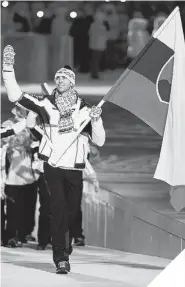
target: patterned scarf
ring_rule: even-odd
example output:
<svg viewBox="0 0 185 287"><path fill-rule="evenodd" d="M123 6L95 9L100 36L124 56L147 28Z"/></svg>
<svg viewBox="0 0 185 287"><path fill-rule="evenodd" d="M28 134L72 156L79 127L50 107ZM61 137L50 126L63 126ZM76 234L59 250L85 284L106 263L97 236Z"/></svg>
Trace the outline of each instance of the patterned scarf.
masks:
<svg viewBox="0 0 185 287"><path fill-rule="evenodd" d="M59 133L63 133L72 131L74 127L72 116L73 109L72 108L75 104L77 100L77 93L74 89L70 89L67 95L61 95L56 88L53 92L54 92L55 99L55 103L57 106L60 113L59 126Z"/></svg>

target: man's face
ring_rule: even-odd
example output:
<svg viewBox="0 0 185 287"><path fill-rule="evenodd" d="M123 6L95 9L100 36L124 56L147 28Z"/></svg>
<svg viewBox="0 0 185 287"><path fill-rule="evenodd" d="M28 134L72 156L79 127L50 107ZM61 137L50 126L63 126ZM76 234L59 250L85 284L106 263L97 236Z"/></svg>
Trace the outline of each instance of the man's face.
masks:
<svg viewBox="0 0 185 287"><path fill-rule="evenodd" d="M59 77L58 75L55 79L55 83L57 88L60 93L64 93L65 91L69 90L71 86L71 82L66 77L62 76Z"/></svg>

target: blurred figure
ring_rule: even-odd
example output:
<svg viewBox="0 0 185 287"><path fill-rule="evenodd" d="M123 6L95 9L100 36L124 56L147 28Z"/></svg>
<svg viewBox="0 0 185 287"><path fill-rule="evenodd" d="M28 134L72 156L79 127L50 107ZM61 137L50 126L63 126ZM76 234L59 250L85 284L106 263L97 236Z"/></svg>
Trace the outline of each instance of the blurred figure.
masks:
<svg viewBox="0 0 185 287"><path fill-rule="evenodd" d="M26 242L26 236L30 234L33 230L35 222L34 220L35 214L35 209L37 193L37 186L36 182L38 178L38 174L32 170L32 155L33 157L31 146L32 141L29 132L26 128L20 133L9 138L7 145L5 157L5 168L6 174L5 189L5 193L7 200L7 231L8 247L16 247L21 246L21 242ZM6 121L10 128L11 124L12 121L12 125L25 117L26 113L24 109L17 108L12 111L16 113L14 120ZM6 122L3 124L6 125Z"/></svg>
<svg viewBox="0 0 185 287"><path fill-rule="evenodd" d="M113 70L116 68L116 41L118 40L119 34L119 17L116 10L115 5L107 3L109 4L105 6L106 8L106 17L108 24L109 27L107 45L106 58L107 68Z"/></svg>
<svg viewBox="0 0 185 287"><path fill-rule="evenodd" d="M84 28L84 23L85 15L83 10L81 9L80 8L77 12L77 16L74 20L73 18L72 24L70 29L69 34L73 39L73 51L74 67L78 70L80 71L80 68L83 56L82 49L81 51L81 47L83 44L83 40L84 42L82 31Z"/></svg>
<svg viewBox="0 0 185 287"><path fill-rule="evenodd" d="M164 22L167 18L167 17L168 16L163 13L158 13L156 17L155 16L154 21L152 34L153 36L156 32Z"/></svg>
<svg viewBox="0 0 185 287"><path fill-rule="evenodd" d="M15 33L16 29L15 25L14 24L13 20L14 12L13 14L12 10L10 6L9 9L1 7L1 32L3 36L5 36L12 33Z"/></svg>
<svg viewBox="0 0 185 287"><path fill-rule="evenodd" d="M1 201L1 245L6 246L8 242L6 228L6 211L5 213L6 206L6 202L9 198L6 197L5 192L5 185L7 176L6 173L6 155L7 151L8 143L10 140L10 138L16 134L18 134L24 130L26 125L26 122L23 117L21 120L13 124L11 120L5 122L3 126L2 126L0 130L1 136L0 160L1 168L1 195L0 193Z"/></svg>
<svg viewBox="0 0 185 287"><path fill-rule="evenodd" d="M90 27L89 32L89 38L90 36L89 44L91 51L91 77L94 79L99 79L100 62L103 55L103 52L106 50L107 46L107 41L108 35L106 26L104 22L105 20L105 14L101 11L97 11L94 16L94 20Z"/></svg>
<svg viewBox="0 0 185 287"><path fill-rule="evenodd" d="M1 137L0 159L1 169L1 189L0 193L1 203L1 246L5 246L7 245L7 241L6 224L6 216L5 207L6 203L5 188L6 177L5 166L5 158L7 146L5 142L4 143Z"/></svg>
<svg viewBox="0 0 185 287"><path fill-rule="evenodd" d="M127 53L128 45L127 40L128 30L128 26L129 18L126 7L125 7L124 3L121 3L119 7L119 15L118 13L119 19L119 40L120 38L119 44L119 48L117 52L118 56L117 65L122 65L127 66Z"/></svg>
<svg viewBox="0 0 185 287"><path fill-rule="evenodd" d="M80 70L82 73L86 73L90 71L90 66L91 52L89 44L89 33L90 25L91 25L93 21L93 17L94 13L92 3L90 2L85 2L84 5L85 18L84 29L83 35L84 33L83 50L82 52L81 50L82 55L81 66Z"/></svg>
<svg viewBox="0 0 185 287"><path fill-rule="evenodd" d="M52 10L45 6L44 3L35 2L35 5L33 2L32 7L32 13L33 29L32 31L39 34L46 35L51 34L51 29L54 16ZM43 11L43 17L39 18L37 15L38 10L39 11Z"/></svg>
<svg viewBox="0 0 185 287"><path fill-rule="evenodd" d="M37 12L40 11L44 11L45 9L45 4L42 2L33 1L31 4L30 15L30 17L32 25L32 31L36 33L39 33L39 27L42 20L42 18L40 18L37 16Z"/></svg>
<svg viewBox="0 0 185 287"><path fill-rule="evenodd" d="M13 19L14 24L17 32L30 32L31 30L31 26L30 13L29 9L28 2L24 2L20 1L19 3L19 1L14 4L13 5L12 10L14 14Z"/></svg>
<svg viewBox="0 0 185 287"><path fill-rule="evenodd" d="M63 7L59 7L55 9L55 15L52 24L52 36L53 34L56 38L58 37L65 36L69 34L69 30L71 25L69 21L67 21L67 12L68 12L67 8Z"/></svg>
<svg viewBox="0 0 185 287"><path fill-rule="evenodd" d="M64 64L69 60L66 58L69 54L70 46L69 32L71 24L67 19L67 14L68 10L64 7L56 7L55 10L54 14L55 16L52 22L52 25L51 29L52 35L51 42L49 43L51 50L51 56L50 69L52 73L52 78L54 73L58 69Z"/></svg>
<svg viewBox="0 0 185 287"><path fill-rule="evenodd" d="M128 57L131 59L135 58L141 51L148 42L150 38L149 32L147 30L148 21L145 19L140 11L136 11L135 13L134 11L133 18L129 21L128 32Z"/></svg>
<svg viewBox="0 0 185 287"><path fill-rule="evenodd" d="M79 8L77 12L77 18L73 20L70 31L70 35L73 37L74 43L74 54L75 58L74 63L76 67L80 73L88 73L90 69L90 58L89 37L89 29L91 24L93 20L93 15L92 17L93 12L91 3L85 3L84 6Z"/></svg>

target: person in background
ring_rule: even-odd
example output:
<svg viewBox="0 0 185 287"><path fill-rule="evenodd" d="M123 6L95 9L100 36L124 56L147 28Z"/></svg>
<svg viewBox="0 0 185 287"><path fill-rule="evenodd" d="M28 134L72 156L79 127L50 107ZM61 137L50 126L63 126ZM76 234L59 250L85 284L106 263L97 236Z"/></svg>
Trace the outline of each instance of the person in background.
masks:
<svg viewBox="0 0 185 287"><path fill-rule="evenodd" d="M59 37L68 35L69 33L70 28L71 24L67 19L67 12L68 12L67 8L63 7L59 7L55 9L55 11L54 18L53 18L51 30L52 30L52 35L55 35L56 38Z"/></svg>
<svg viewBox="0 0 185 287"><path fill-rule="evenodd" d="M1 171L1 245L6 246L8 242L6 228L6 214L5 209L7 200L11 200L5 195L6 172L5 168L6 166L6 155L9 139L13 136L20 133L20 132L24 130L26 126L26 122L24 118L23 118L17 122L16 121L13 125L12 121L13 119L10 120L5 122L1 127L0 131L1 139L0 157Z"/></svg>
<svg viewBox="0 0 185 287"><path fill-rule="evenodd" d="M88 73L90 69L90 58L91 56L89 44L89 29L91 24L93 20L93 18L92 13L93 15L92 7L91 3L85 3L84 5L79 7L77 11L77 17L73 21L70 29L69 34L74 40L74 65L80 73Z"/></svg>
<svg viewBox="0 0 185 287"><path fill-rule="evenodd" d="M111 70L114 70L116 67L116 43L118 39L119 35L119 17L116 10L115 6L113 4L107 3L109 4L105 6L106 8L106 18L108 23L109 29L108 34L107 45L106 56L106 60L107 68Z"/></svg>
<svg viewBox="0 0 185 287"><path fill-rule="evenodd" d="M7 239L6 226L6 214L5 210L6 202L6 198L4 190L5 190L6 175L5 168L5 158L7 146L3 139L1 137L0 159L1 169L1 189L0 193L1 203L1 246L6 246L8 241Z"/></svg>
<svg viewBox="0 0 185 287"><path fill-rule="evenodd" d="M7 198L7 238L9 247L16 247L21 246L21 241L22 243L26 242L26 236L30 234L34 227L35 222L34 221L36 200L37 194L37 186L36 182L39 176L32 169L32 160L33 154L31 146L32 142L29 132L26 127L18 134L10 137L7 143L6 154L4 155L5 159L4 161L5 165L4 170L6 171L5 190L5 194ZM15 117L15 121L25 117L25 110L21 110L20 108L16 108L17 112ZM8 120L9 126L11 128L10 124L11 120ZM5 121L4 125L7 123Z"/></svg>
<svg viewBox="0 0 185 287"><path fill-rule="evenodd" d="M147 28L148 24L148 20L144 18L143 14L139 11L135 11L133 14L133 18L129 21L128 32L128 50L127 52L128 58L133 59L138 55L148 42L150 38L149 32L148 32Z"/></svg>
<svg viewBox="0 0 185 287"><path fill-rule="evenodd" d="M167 18L167 15L165 13L159 12L161 13L158 13L154 19L153 28L152 35L154 35L159 28L164 22Z"/></svg>
<svg viewBox="0 0 185 287"><path fill-rule="evenodd" d="M54 17L52 10L51 10L43 3L39 2L41 3L36 3L37 5L32 4L32 8L31 13L32 17L33 27L32 31L35 33L38 33L44 35L50 35L51 33L52 24ZM39 18L38 16L37 18L37 13L39 10L44 12L43 17Z"/></svg>
<svg viewBox="0 0 185 287"><path fill-rule="evenodd" d="M101 58L102 58L103 54L107 47L107 39L108 35L107 33L107 29L104 22L105 20L105 14L101 11L100 10L96 12L94 16L94 20L91 25L89 31L89 46L91 50L91 75L92 79L99 79L99 74Z"/></svg>
<svg viewBox="0 0 185 287"><path fill-rule="evenodd" d="M25 0L25 2L20 1L13 3L12 9L14 14L13 17L13 21L16 28L16 32L30 32L32 28L30 16L29 4Z"/></svg>
<svg viewBox="0 0 185 287"><path fill-rule="evenodd" d="M70 29L69 34L73 39L73 63L76 70L80 72L81 71L80 66L81 68L81 63L83 55L81 47L83 44L84 39L83 36L82 30L84 29L84 21L85 15L83 10L82 9L78 9L77 12L77 17L74 19L73 20Z"/></svg>
<svg viewBox="0 0 185 287"><path fill-rule="evenodd" d="M71 57L69 57L70 52L72 52L72 39L70 39L69 34L71 23L68 21L67 16L68 11L67 8L63 7L56 7L54 11L54 17L52 22L51 31L51 41L49 44L50 51L51 55L51 59L49 59L50 63L51 76L53 77L54 72L59 69L61 65L61 63L63 63L67 60L71 61Z"/></svg>

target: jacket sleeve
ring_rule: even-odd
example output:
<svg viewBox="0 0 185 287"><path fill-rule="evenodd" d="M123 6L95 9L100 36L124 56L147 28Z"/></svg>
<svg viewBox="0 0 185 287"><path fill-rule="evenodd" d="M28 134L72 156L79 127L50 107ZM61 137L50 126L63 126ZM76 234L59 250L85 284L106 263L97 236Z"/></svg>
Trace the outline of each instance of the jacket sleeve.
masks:
<svg viewBox="0 0 185 287"><path fill-rule="evenodd" d="M100 147L104 145L106 136L105 137L105 132L102 119L101 117L96 121L91 121L92 127L92 142L98 146L100 146Z"/></svg>
<svg viewBox="0 0 185 287"><path fill-rule="evenodd" d="M4 128L0 130L0 131L1 138L6 138L10 136L15 135L15 133L13 129L10 129Z"/></svg>
<svg viewBox="0 0 185 287"><path fill-rule="evenodd" d="M24 108L37 114L40 118L42 122L48 122L48 116L46 111L44 107L45 105L45 101L46 97L41 95L42 96L40 96L24 93L21 89L16 80L14 70L10 71L3 71L3 79L4 83L7 93L8 97L11 102L16 102L16 105L22 106Z"/></svg>
<svg viewBox="0 0 185 287"><path fill-rule="evenodd" d="M25 128L26 127L26 123L25 119L22 119L22 120L14 124L11 125L13 126L1 129L0 134L1 134L1 138L6 138L13 135L21 133Z"/></svg>
<svg viewBox="0 0 185 287"><path fill-rule="evenodd" d="M4 83L7 93L8 97L11 102L15 102L19 100L21 98L22 92L16 80L14 70L13 68L11 71L3 71L2 74Z"/></svg>

